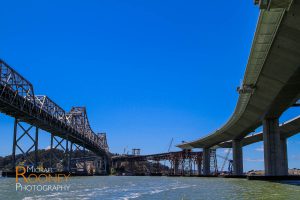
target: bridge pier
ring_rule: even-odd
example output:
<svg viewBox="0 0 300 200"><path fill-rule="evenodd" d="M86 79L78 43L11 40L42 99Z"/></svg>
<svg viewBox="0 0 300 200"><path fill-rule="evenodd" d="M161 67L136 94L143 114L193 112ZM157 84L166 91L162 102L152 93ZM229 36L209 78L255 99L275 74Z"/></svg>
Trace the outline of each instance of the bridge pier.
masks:
<svg viewBox="0 0 300 200"><path fill-rule="evenodd" d="M81 174L88 174L86 162L85 157L86 159L86 150L84 145L82 143L82 146L79 145L74 143L71 143L69 155L70 169L70 171L74 170L76 173ZM72 168L71 166L75 166L75 168ZM71 161L74 159L74 162ZM75 148L72 147L74 146Z"/></svg>
<svg viewBox="0 0 300 200"><path fill-rule="evenodd" d="M178 175L179 171L179 161L180 160L176 159L174 161L174 173L173 171L174 175Z"/></svg>
<svg viewBox="0 0 300 200"><path fill-rule="evenodd" d="M103 166L104 164L103 168L106 173L106 174L110 174L110 168L109 164L110 162L107 156L103 156L102 160L103 158Z"/></svg>
<svg viewBox="0 0 300 200"><path fill-rule="evenodd" d="M285 163L287 163L286 148L286 140L281 141L280 138L279 122L278 118L267 118L263 120L263 131L264 151L265 176L279 176L287 174L287 172L285 172L287 167ZM282 155L285 154L285 156Z"/></svg>
<svg viewBox="0 0 300 200"><path fill-rule="evenodd" d="M202 173L202 158L197 158L196 161L198 175L201 175Z"/></svg>
<svg viewBox="0 0 300 200"><path fill-rule="evenodd" d="M97 175L101 175L103 174L103 170L105 170L105 167L103 167L103 162L104 164L103 160L104 162L103 158L96 158L94 161L95 170L95 174Z"/></svg>
<svg viewBox="0 0 300 200"><path fill-rule="evenodd" d="M86 149L84 144L83 147L83 157L86 157ZM87 172L87 168L86 161L84 161L84 172Z"/></svg>
<svg viewBox="0 0 300 200"><path fill-rule="evenodd" d="M210 175L210 148L203 148L203 175Z"/></svg>
<svg viewBox="0 0 300 200"><path fill-rule="evenodd" d="M68 171L69 169L68 163L69 161L69 153L68 140L66 139L60 138L51 134L50 149L50 168L53 168L55 172L56 171ZM60 147L64 154L63 157L59 157L57 154L57 149L58 151ZM61 160L64 162L60 163L59 163L57 162ZM65 145L67 146L64 146L64 142L65 140ZM56 168L59 166L60 169ZM54 160L55 158L55 162L54 164ZM65 166L66 164L67 166L67 167Z"/></svg>
<svg viewBox="0 0 300 200"><path fill-rule="evenodd" d="M285 137L284 139L280 139L281 148L282 160L282 175L288 175L288 163L287 148L287 140Z"/></svg>
<svg viewBox="0 0 300 200"><path fill-rule="evenodd" d="M242 175L243 173L243 155L242 144L241 140L235 139L233 140L232 141L233 159L233 174L236 175Z"/></svg>
<svg viewBox="0 0 300 200"><path fill-rule="evenodd" d="M34 136L32 136L33 134L31 130L32 130L34 126L30 125L29 127L25 128L25 126L21 124L23 122L16 118L15 117L14 126L13 140L12 159L12 167L14 171L17 163L16 157L16 153L17 149L21 152L23 157L22 158L24 162L30 162L25 164L30 164L36 167L38 166L38 137L39 129L35 126ZM23 149L20 143L21 139L25 137L27 136L33 143L27 150ZM35 151L34 152L34 160L30 160L28 156L31 150ZM18 130L22 130L21 134L18 134Z"/></svg>

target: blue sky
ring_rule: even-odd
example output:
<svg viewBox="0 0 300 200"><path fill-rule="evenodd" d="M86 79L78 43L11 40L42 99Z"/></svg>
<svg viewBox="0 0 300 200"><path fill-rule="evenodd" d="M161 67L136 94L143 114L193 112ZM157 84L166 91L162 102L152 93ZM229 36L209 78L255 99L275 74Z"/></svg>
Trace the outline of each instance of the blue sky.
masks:
<svg viewBox="0 0 300 200"><path fill-rule="evenodd" d="M167 151L171 138L174 138L174 144L199 138L215 130L225 123L234 110L238 96L236 89L243 77L257 21L259 10L251 1L217 1L125 0L55 1L27 1L3 1L0 15L0 22L2 26L0 33L1 44L0 49L0 57L33 83L35 94L46 94L67 111L73 106L86 106L92 128L97 132L107 132L109 145L112 152L122 153L124 149L141 148L143 154ZM0 126L1 131L0 148L1 155L11 154L12 142L13 119L1 114ZM258 143L244 148L245 169L263 169L262 143ZM295 148L300 144L300 136L295 136L288 141L290 167L299 167L300 156ZM40 149L49 146L49 133L40 132ZM284 121L299 114L299 108L294 108L285 113L280 120ZM218 154L224 154L224 150L220 150Z"/></svg>

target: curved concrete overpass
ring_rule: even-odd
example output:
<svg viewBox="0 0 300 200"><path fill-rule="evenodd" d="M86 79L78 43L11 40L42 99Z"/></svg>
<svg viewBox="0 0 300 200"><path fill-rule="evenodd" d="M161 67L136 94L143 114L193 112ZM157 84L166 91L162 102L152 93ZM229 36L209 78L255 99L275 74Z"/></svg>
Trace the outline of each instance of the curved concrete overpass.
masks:
<svg viewBox="0 0 300 200"><path fill-rule="evenodd" d="M286 139L295 135L296 133L297 135L300 131L300 116L297 116L297 117L286 122L280 125L280 135L281 139ZM242 144L242 146L246 146L257 142L263 141L263 132L259 132L259 133L249 136L246 137L241 140ZM219 144L213 148L232 148L232 141L228 141Z"/></svg>
<svg viewBox="0 0 300 200"><path fill-rule="evenodd" d="M196 140L178 145L181 148L209 148L226 141L235 139L240 140L260 126L265 118L278 118L282 113L299 99L300 95L300 9L299 0L290 1L286 0L277 1L273 0L267 5L260 4L261 8L268 7L268 9L261 9L259 18L253 42L244 77L242 86L238 88L239 96L237 104L233 114L225 125L207 136Z"/></svg>

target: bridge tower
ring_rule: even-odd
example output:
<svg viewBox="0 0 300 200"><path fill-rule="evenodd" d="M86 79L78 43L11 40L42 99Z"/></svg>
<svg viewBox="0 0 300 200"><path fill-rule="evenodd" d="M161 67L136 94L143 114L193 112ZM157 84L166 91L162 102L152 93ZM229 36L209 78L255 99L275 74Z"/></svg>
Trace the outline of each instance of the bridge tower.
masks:
<svg viewBox="0 0 300 200"><path fill-rule="evenodd" d="M36 127L32 125L26 125L26 123L16 118L15 117L14 124L13 139L12 160L12 169L15 170L16 165L28 165L36 167L38 166L39 157L38 156L38 141L39 129ZM30 146L27 149L26 147L22 145L22 140L26 139L26 138L30 140L31 142ZM20 151L22 156L17 158L15 152ZM33 156L29 153L34 150Z"/></svg>
<svg viewBox="0 0 300 200"><path fill-rule="evenodd" d="M81 146L77 144L73 143L72 142L70 146L69 159L69 171L75 172L78 173L87 174L86 157L86 149L83 144L82 146ZM73 159L74 157L74 161ZM73 161L75 162L72 162Z"/></svg>
<svg viewBox="0 0 300 200"><path fill-rule="evenodd" d="M70 171L69 154L69 140L67 139L68 137L66 139L55 136L52 134L51 133L50 148L50 168L51 168L55 171Z"/></svg>

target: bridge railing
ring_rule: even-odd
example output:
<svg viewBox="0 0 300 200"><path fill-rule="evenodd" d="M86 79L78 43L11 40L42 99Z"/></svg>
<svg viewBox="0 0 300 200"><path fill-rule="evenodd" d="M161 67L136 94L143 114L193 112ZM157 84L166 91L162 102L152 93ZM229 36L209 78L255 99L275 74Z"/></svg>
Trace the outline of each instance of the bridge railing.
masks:
<svg viewBox="0 0 300 200"><path fill-rule="evenodd" d="M1 91L0 96L2 96L6 90L11 90L14 94L15 95L11 96L8 103L12 104L14 103L18 103L22 111L25 105L29 100L30 99L34 99L34 96L33 85L21 75L12 68L6 63L2 60L0 58L0 79ZM33 101L29 109L31 110L33 109L35 105L35 101ZM22 102L13 102L19 100L20 99L16 97L22 97Z"/></svg>
<svg viewBox="0 0 300 200"><path fill-rule="evenodd" d="M91 128L87 115L86 108L84 107L72 107L71 111L67 114L67 122L74 125L74 128L84 137L88 138L89 141L95 145L100 147L106 151L108 151L108 147L106 139L106 135L104 134L97 135Z"/></svg>
<svg viewBox="0 0 300 200"><path fill-rule="evenodd" d="M65 111L53 101L48 97L45 95L37 95L35 96L35 100L36 106L40 107L39 108L39 112L41 113L43 111L47 112L49 114L54 118L60 121L61 123L66 124L66 118Z"/></svg>

